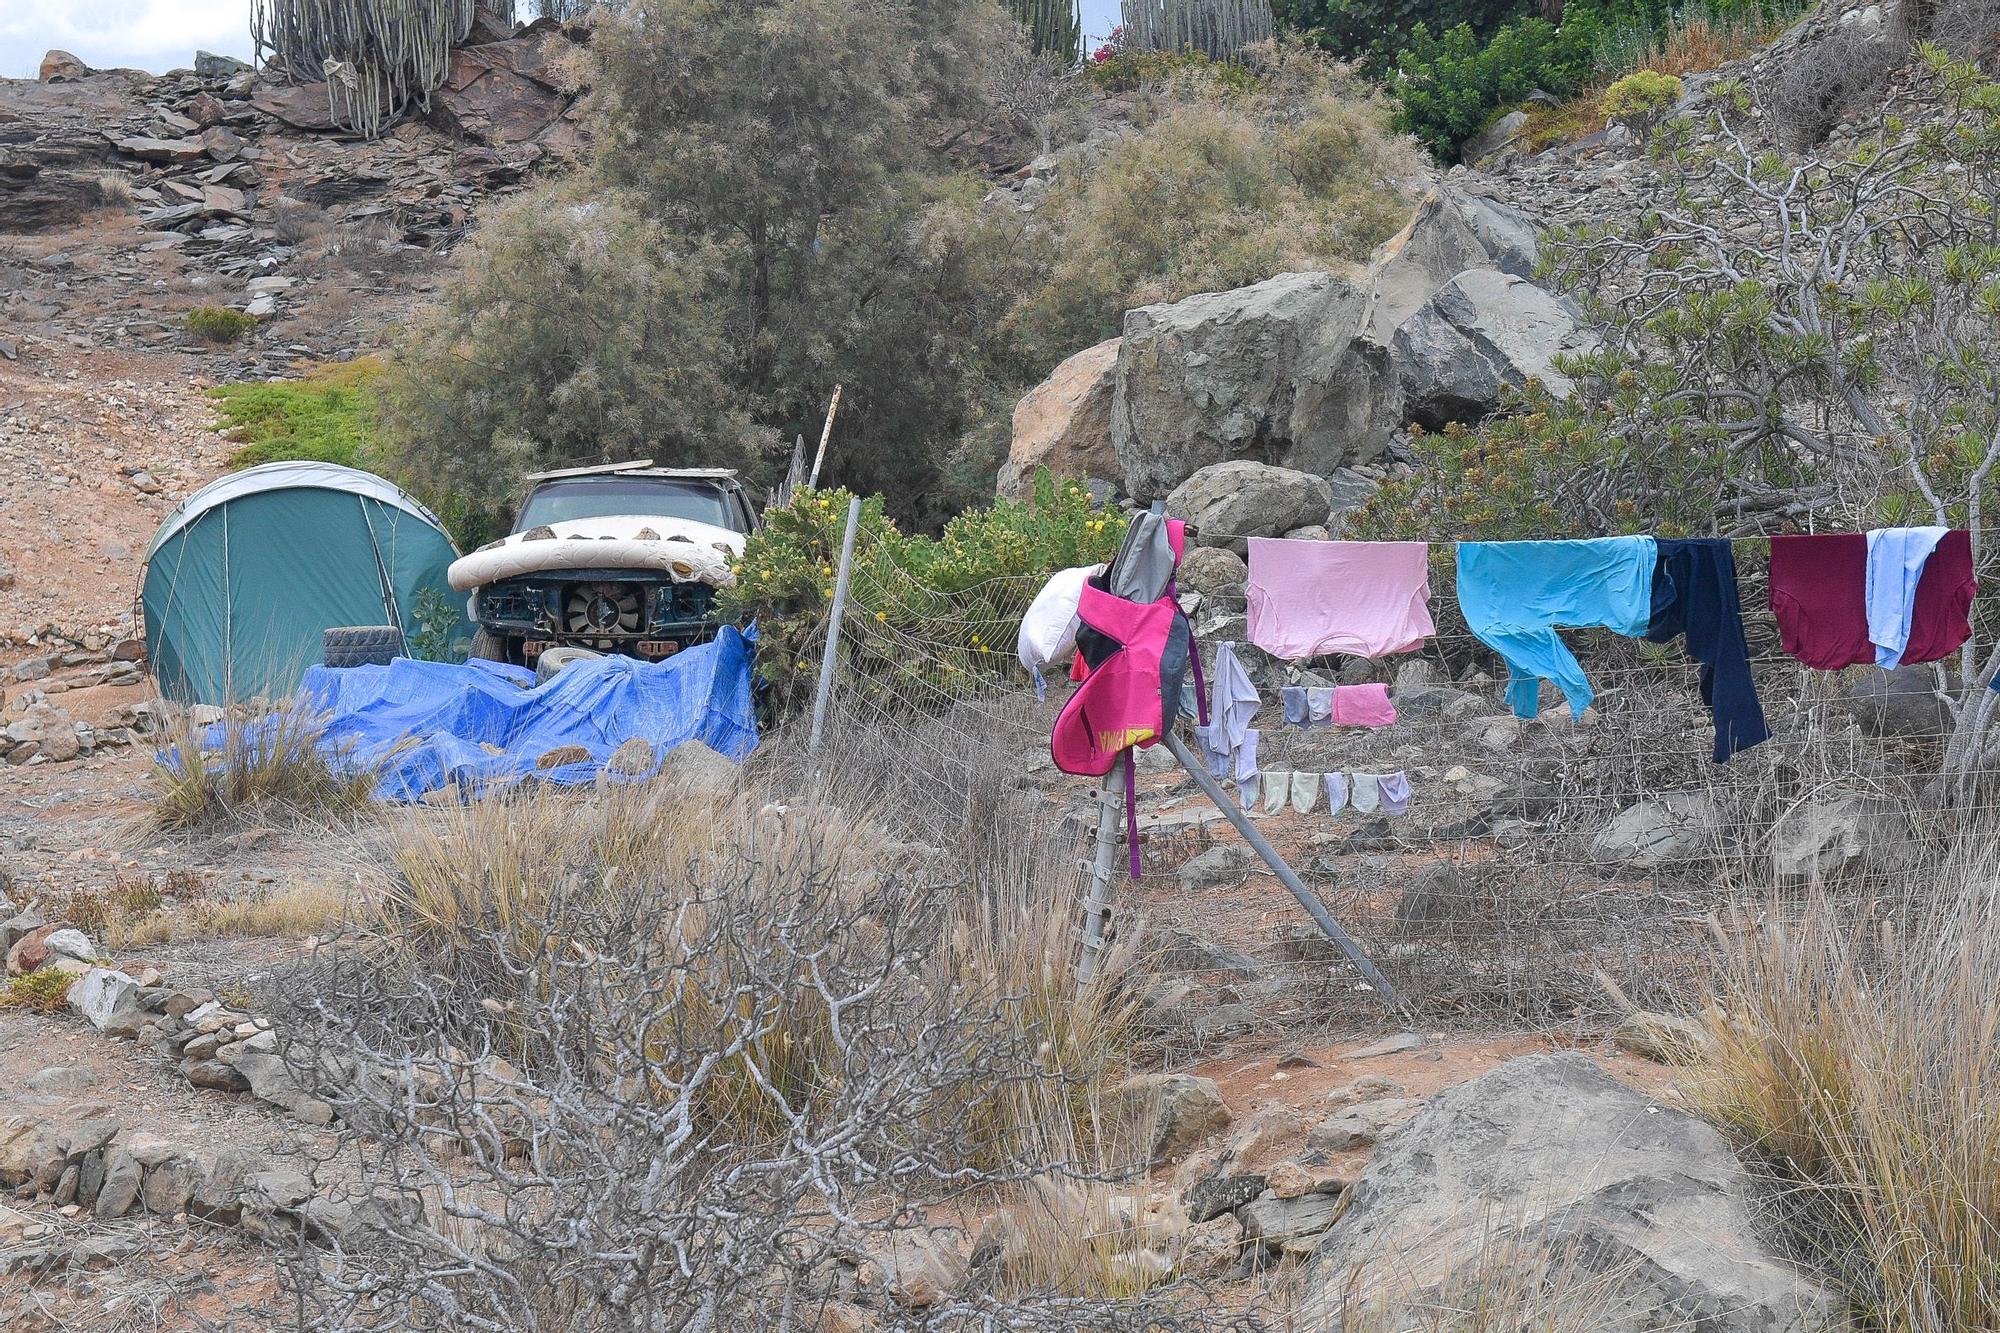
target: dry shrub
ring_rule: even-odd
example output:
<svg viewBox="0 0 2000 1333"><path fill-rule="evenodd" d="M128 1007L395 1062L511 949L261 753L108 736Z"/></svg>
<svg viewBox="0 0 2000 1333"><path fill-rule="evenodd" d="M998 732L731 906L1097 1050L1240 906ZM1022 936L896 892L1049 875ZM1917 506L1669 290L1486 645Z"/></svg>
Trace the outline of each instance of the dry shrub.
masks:
<svg viewBox="0 0 2000 1333"><path fill-rule="evenodd" d="M803 1328L838 1287L841 1257L926 1232L921 1207L1079 1170L1044 1157L1054 1128L1088 1137L1069 1117L1119 1056L1117 1004L1075 995L1063 939L1074 901L1062 876L1021 883L1019 870L1049 863L1022 854L955 879L947 856L887 839L870 820L808 800L790 806L682 790L668 780L578 793L536 788L435 815L399 849L399 878L371 930L330 940L281 989L288 1059L339 1112L351 1150L329 1176L367 1186L369 1227L332 1257L309 1256L291 1271L308 1328L370 1328L380 1311L462 1311L491 1328L710 1327L748 1319ZM1012 1328L1167 1328L1111 1295L1056 1299L1039 1322L1012 1322L1004 1295L953 1290L909 1327L955 1327L976 1310ZM448 1176L456 1203L441 1216L427 1190Z"/></svg>
<svg viewBox="0 0 2000 1333"><path fill-rule="evenodd" d="M317 818L349 821L372 805L380 766L359 764L325 745L326 717L293 700L266 707L234 709L218 722L203 726L186 710L168 717L151 775L152 822L158 829L170 832L199 832L254 823L288 823Z"/></svg>
<svg viewBox="0 0 2000 1333"><path fill-rule="evenodd" d="M1708 1115L1741 1134L1768 1159L1796 1208L1801 1232L1876 1326L1898 1333L2000 1327L2000 1130L2000 916L1990 835L1968 839L1932 882L1862 910L1818 901L1794 921L1774 910L1719 934L1727 971L1705 1018L1714 1048L1686 1082Z"/></svg>
<svg viewBox="0 0 2000 1333"><path fill-rule="evenodd" d="M1861 24L1836 24L1813 42L1795 47L1784 59L1771 58L1755 84L1755 96L1783 147L1801 151L1816 147L1845 115L1867 107L1908 50L1908 36L1893 17L1882 32L1866 32Z"/></svg>

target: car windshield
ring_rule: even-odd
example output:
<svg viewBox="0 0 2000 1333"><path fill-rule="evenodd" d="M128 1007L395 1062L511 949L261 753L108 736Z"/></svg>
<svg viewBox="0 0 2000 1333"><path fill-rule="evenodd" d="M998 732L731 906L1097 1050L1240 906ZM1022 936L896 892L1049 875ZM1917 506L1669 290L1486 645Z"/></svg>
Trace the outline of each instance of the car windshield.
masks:
<svg viewBox="0 0 2000 1333"><path fill-rule="evenodd" d="M601 476L552 481L539 486L524 503L516 523L517 532L545 524L616 515L660 516L695 521L735 531L742 530L741 518L726 489L713 484L653 477Z"/></svg>

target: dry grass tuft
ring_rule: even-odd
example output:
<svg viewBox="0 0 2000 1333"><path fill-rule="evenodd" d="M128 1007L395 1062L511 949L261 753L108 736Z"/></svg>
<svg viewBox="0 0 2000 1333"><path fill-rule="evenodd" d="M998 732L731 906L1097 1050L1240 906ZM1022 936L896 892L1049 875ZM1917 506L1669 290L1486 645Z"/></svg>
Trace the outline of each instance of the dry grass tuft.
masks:
<svg viewBox="0 0 2000 1333"><path fill-rule="evenodd" d="M1312 1326L1328 1333L1595 1333L1609 1326L1631 1326L1631 1293L1639 1273L1637 1265L1593 1265L1578 1243L1563 1244L1534 1240L1493 1225L1480 1251L1477 1266L1456 1284L1442 1291L1419 1292L1415 1281L1391 1282L1361 1292L1359 1275L1350 1275L1346 1292L1325 1298L1337 1307ZM1664 1333L1696 1333L1696 1324L1649 1310L1645 1327Z"/></svg>
<svg viewBox="0 0 2000 1333"><path fill-rule="evenodd" d="M1796 924L1772 919L1719 934L1728 969L1706 1017L1715 1050L1686 1082L1701 1108L1763 1151L1796 1202L1806 1238L1876 1327L1901 1333L2000 1327L2000 986L2000 905L1994 900L1995 858L1985 851L1946 867L1929 899L1860 913L1817 904Z"/></svg>
<svg viewBox="0 0 2000 1333"><path fill-rule="evenodd" d="M159 831L200 832L252 824L293 823L315 818L348 821L373 805L378 769L349 764L324 748L325 719L292 700L263 710L234 711L213 726L198 725L185 710L170 718L151 775L152 822Z"/></svg>

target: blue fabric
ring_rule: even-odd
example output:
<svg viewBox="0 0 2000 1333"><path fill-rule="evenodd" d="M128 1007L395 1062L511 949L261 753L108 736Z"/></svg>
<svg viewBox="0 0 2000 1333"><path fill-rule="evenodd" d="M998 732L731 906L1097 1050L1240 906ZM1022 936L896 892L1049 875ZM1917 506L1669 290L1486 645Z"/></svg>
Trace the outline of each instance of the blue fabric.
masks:
<svg viewBox="0 0 2000 1333"><path fill-rule="evenodd" d="M401 659L384 666L307 670L300 695L330 716L324 744L354 765L382 763L381 797L408 803L449 785L470 797L490 784L533 776L563 785L594 782L610 754L635 736L654 746L654 761L639 778L655 774L666 751L693 739L736 761L757 746L748 640L733 627L724 627L712 643L695 646L655 664L617 656L574 662L538 688L524 669L480 660L460 665ZM535 760L552 749L575 745L587 750L591 758L537 773Z"/></svg>
<svg viewBox="0 0 2000 1333"><path fill-rule="evenodd" d="M1736 753L1767 740L1769 734L1750 668L1731 544L1726 539L1663 539L1658 539L1648 640L1663 644L1684 633L1687 652L1697 660L1701 698L1711 709L1715 730L1713 761L1724 763Z"/></svg>
<svg viewBox="0 0 2000 1333"><path fill-rule="evenodd" d="M1580 718L1595 697L1581 666L1557 634L1556 627L1600 626L1630 637L1645 634L1649 624L1657 550L1655 540L1647 535L1579 540L1457 544L1457 588L1462 611L1474 634L1500 654L1509 669L1508 700L1516 716L1530 720L1538 715L1540 679L1552 680L1568 700L1573 717Z"/></svg>
<svg viewBox="0 0 2000 1333"><path fill-rule="evenodd" d="M1950 528L1941 526L1883 528L1867 532L1865 603L1869 637L1875 647L1877 665L1887 669L1899 666L1910 636L1916 589L1926 562Z"/></svg>

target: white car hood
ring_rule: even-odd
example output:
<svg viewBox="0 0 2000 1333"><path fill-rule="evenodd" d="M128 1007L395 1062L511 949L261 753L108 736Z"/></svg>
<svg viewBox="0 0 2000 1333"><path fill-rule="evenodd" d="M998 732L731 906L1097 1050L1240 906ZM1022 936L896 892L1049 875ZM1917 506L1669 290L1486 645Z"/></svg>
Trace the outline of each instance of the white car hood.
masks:
<svg viewBox="0 0 2000 1333"><path fill-rule="evenodd" d="M447 575L454 590L465 591L502 579L526 574L582 568L627 568L664 572L675 582L700 582L721 588L736 582L730 567L744 552L745 535L719 526L653 515L619 515L574 520L533 528L479 548L451 565Z"/></svg>

